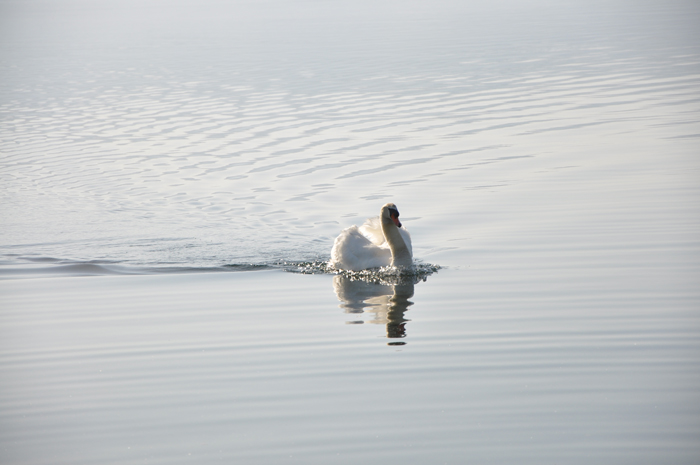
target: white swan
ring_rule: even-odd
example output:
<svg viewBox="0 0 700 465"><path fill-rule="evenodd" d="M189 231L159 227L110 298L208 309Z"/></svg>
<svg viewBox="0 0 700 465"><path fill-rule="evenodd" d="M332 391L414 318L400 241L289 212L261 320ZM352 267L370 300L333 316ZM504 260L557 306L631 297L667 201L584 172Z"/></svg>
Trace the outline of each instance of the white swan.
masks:
<svg viewBox="0 0 700 465"><path fill-rule="evenodd" d="M333 268L353 271L386 266L412 266L412 247L410 235L400 222L398 208L392 203L388 203L382 207L379 217L370 218L359 228L354 225L342 231L335 241L331 253L331 259L329 263Z"/></svg>

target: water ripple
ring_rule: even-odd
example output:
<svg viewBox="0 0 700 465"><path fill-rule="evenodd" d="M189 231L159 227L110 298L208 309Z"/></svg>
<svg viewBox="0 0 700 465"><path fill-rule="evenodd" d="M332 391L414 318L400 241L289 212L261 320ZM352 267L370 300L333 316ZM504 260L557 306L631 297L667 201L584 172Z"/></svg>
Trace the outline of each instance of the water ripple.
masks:
<svg viewBox="0 0 700 465"><path fill-rule="evenodd" d="M616 157L628 157L640 148L673 144L674 153L688 153L697 139L700 79L696 50L688 48L659 56L589 44L576 49L492 50L492 54L453 49L430 68L413 67L396 59L364 76L347 62L332 71L349 75L322 81L307 77L324 75L324 71L302 61L289 75L307 74L301 81L244 80L233 68L222 68L206 77L170 75L155 66L121 71L97 67L88 71L63 62L27 82L9 81L0 93L0 177L4 235L0 249L30 243L48 244L58 237L67 238L50 254L81 259L119 252L118 260L159 263L173 260L237 262L252 256L257 264L269 259L307 259L327 253L346 217L371 216L382 202L395 201L426 218L415 222L427 251L440 248L451 228L451 218L438 215L487 200L475 197L511 188L560 181L562 166L599 172L614 157L601 155L609 147L619 148ZM197 247L157 256L159 241L174 232L176 236L192 238ZM142 231L154 244L151 256L128 246L135 230ZM58 82L70 72L90 80ZM288 216L270 221L283 203ZM627 151L631 133L638 148ZM259 64L249 68L273 73ZM428 221L442 227L428 229ZM120 237L110 245L106 237Z"/></svg>

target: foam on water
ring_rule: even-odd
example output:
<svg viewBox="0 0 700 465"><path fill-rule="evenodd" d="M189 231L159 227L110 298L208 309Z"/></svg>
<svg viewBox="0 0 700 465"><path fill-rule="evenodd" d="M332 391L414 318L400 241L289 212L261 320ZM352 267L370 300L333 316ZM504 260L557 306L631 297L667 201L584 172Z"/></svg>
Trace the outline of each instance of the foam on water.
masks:
<svg viewBox="0 0 700 465"><path fill-rule="evenodd" d="M378 284L389 285L394 285L410 283L417 284L418 282L427 280L427 277L438 271L441 267L438 265L417 263L410 267L401 267L391 266L361 270L358 271L337 269L333 267L326 261L316 261L314 262L284 262L280 265L287 271L304 274L330 274L337 275L352 281L361 281Z"/></svg>

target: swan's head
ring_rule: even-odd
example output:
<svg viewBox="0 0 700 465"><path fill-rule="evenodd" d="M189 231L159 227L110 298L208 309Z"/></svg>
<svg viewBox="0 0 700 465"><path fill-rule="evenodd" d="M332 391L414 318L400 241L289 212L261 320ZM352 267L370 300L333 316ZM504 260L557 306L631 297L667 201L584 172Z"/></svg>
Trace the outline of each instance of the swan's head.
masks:
<svg viewBox="0 0 700 465"><path fill-rule="evenodd" d="M395 204L391 203L387 203L382 207L381 214L382 217L390 218L396 226L400 228L402 225L399 219L399 212Z"/></svg>

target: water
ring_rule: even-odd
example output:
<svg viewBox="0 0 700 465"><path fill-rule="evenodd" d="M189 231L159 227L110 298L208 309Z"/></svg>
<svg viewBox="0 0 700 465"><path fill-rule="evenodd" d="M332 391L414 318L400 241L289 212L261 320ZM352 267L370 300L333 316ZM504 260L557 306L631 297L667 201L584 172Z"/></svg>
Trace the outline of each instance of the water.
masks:
<svg viewBox="0 0 700 465"><path fill-rule="evenodd" d="M700 189L697 154L700 131L700 8L690 2L498 2L486 7L472 2L235 2L102 2L0 2L0 332L0 457L6 463L157 463L222 461L324 463L386 462L429 463L696 463L699 455L699 367ZM397 203L424 275L409 282L318 273L339 230L377 214L385 202Z"/></svg>
<svg viewBox="0 0 700 465"><path fill-rule="evenodd" d="M517 462L536 463L693 463L698 453L697 302L646 294L631 300L624 290L593 293L538 292L485 276L444 270L415 287L414 304L390 310L379 295L369 298L365 313L357 313L344 302L341 309L329 276L293 274L270 270L244 273L166 274L112 277L27 279L0 282L4 297L3 326L2 451L4 463L212 463L216 461L266 463L378 463L393 460L409 463Z"/></svg>

